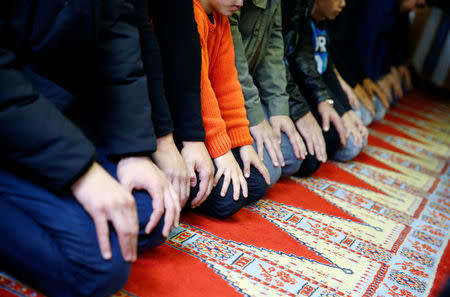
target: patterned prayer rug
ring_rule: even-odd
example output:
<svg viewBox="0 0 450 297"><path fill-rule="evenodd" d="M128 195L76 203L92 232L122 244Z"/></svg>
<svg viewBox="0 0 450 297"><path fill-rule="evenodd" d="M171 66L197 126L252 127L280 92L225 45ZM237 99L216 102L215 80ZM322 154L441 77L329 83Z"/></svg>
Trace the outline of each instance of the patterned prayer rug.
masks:
<svg viewBox="0 0 450 297"><path fill-rule="evenodd" d="M313 177L305 179L293 178L281 180L267 193L266 198L242 210L228 220L219 220L192 213L185 214L179 227L172 232L164 245L143 254L133 266L128 284L114 296L201 296L296 296L335 297L339 296L400 297L438 296L450 275L450 255L447 247L450 234L450 170L448 165L450 154L450 105L422 93L415 92L408 95L379 122L371 125L368 145L354 161L346 163L327 162ZM0 274L0 296L43 296L5 275Z"/></svg>

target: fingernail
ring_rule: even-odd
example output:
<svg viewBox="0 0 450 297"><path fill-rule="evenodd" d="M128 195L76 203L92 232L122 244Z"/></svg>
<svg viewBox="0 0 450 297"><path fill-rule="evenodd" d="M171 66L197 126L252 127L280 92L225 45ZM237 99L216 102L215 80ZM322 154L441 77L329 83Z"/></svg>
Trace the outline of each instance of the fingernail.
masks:
<svg viewBox="0 0 450 297"><path fill-rule="evenodd" d="M251 175L247 172L245 174L246 179L247 178Z"/></svg>

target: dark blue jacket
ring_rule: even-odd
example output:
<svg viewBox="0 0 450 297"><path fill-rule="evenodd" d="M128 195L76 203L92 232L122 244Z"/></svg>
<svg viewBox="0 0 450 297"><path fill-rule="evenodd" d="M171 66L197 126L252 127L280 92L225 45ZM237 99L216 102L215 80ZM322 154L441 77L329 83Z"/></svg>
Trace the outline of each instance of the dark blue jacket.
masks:
<svg viewBox="0 0 450 297"><path fill-rule="evenodd" d="M95 139L97 145L104 146L109 156L147 154L155 150L156 145L147 81L141 56L139 24L135 21L136 11L131 1L117 0L2 0L0 4L0 152L1 166L27 176L53 190L60 190L69 185L88 168L95 158L95 146L90 139ZM151 30L147 38L153 38Z"/></svg>
<svg viewBox="0 0 450 297"><path fill-rule="evenodd" d="M391 37L394 24L398 15L398 5L396 5L397 0L366 0L360 12L359 24L355 39L355 46L361 65L368 76L375 81L379 79L384 73L384 62L389 50Z"/></svg>

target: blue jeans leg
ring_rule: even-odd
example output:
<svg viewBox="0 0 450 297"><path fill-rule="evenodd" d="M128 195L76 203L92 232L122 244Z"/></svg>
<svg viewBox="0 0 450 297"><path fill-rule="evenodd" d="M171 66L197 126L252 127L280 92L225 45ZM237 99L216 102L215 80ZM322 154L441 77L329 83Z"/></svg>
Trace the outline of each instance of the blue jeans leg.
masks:
<svg viewBox="0 0 450 297"><path fill-rule="evenodd" d="M367 143L366 139L363 144L362 148L359 147L353 144L353 135L351 134L347 139L345 147L338 149L332 157L333 160L341 162L346 162L356 157L362 150L367 144Z"/></svg>
<svg viewBox="0 0 450 297"><path fill-rule="evenodd" d="M360 107L359 111L360 115L359 117L365 126L368 126L371 122L372 124L373 118L369 110L361 103L360 102ZM357 114L358 116L358 113Z"/></svg>
<svg viewBox="0 0 450 297"><path fill-rule="evenodd" d="M29 284L49 296L109 296L122 288L127 281L130 269L130 264L123 260L115 231L110 226L110 238L112 253L112 259L107 261L102 258L99 248L94 224L92 220L81 206L69 192L58 194L53 193L38 185L0 168L0 230L4 244L0 244L0 262L8 272ZM139 216L139 225L144 226L152 212L151 197L142 193L135 195ZM156 229L149 235L145 235L142 229L140 233L140 247L146 247L156 246L164 241L161 235L162 225L161 220ZM115 164L104 159L104 166L111 174L115 176Z"/></svg>

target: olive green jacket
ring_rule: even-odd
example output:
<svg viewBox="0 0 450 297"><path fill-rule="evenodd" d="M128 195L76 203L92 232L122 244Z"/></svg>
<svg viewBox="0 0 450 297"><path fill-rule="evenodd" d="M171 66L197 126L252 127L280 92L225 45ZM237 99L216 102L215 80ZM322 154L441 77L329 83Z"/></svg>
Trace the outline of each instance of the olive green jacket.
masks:
<svg viewBox="0 0 450 297"><path fill-rule="evenodd" d="M251 126L258 125L264 118L262 103L267 107L269 116L282 115L289 116L289 96L286 91L286 67L284 61L284 45L282 33L282 25L280 0L250 0L244 2L244 6L230 17L231 28L235 50L235 63L245 99L247 114Z"/></svg>

